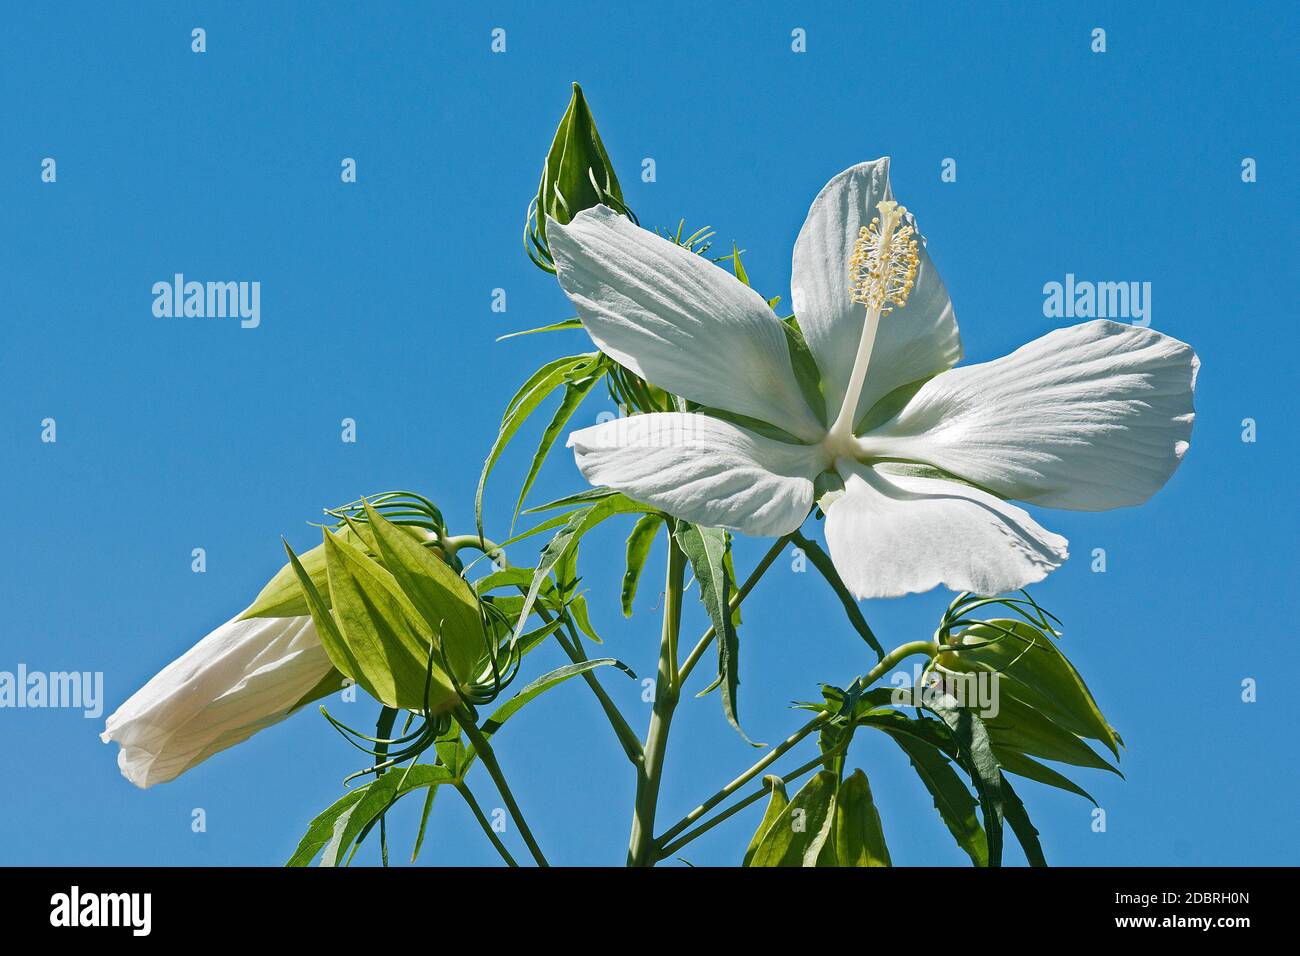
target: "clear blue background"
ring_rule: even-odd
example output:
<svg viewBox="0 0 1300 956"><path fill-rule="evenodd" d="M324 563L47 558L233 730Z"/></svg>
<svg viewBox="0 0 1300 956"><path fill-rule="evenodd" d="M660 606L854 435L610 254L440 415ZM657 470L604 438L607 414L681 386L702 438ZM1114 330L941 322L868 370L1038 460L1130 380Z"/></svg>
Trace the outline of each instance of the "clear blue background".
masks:
<svg viewBox="0 0 1300 956"><path fill-rule="evenodd" d="M1102 514L1038 512L1044 524L1070 537L1074 558L1034 592L1067 623L1066 647L1128 743L1126 779L1079 771L1108 813L1106 833L1092 832L1089 803L1027 782L1021 785L1052 862L1090 865L1296 863L1293 634L1295 515L1295 4L954 4L911 1L885 4L611 5L280 4L8 6L0 24L0 303L0 450L7 546L0 551L0 669L103 670L109 713L158 669L247 603L282 560L278 535L309 547L319 508L390 488L417 488L443 504L455 531L471 529L473 486L508 394L533 366L587 345L575 332L495 344L496 336L573 314L554 282L527 262L519 244L524 211L573 79L583 83L632 205L647 225L713 225L723 246L737 240L759 290L787 296L791 245L813 195L842 167L889 153L897 195L918 214L954 301L970 362L995 358L1060 323L1042 317L1042 284L1064 278L1151 281L1154 327L1194 344L1203 360L1191 454L1148 507ZM359 757L308 710L169 784L142 793L123 781L95 722L67 710L0 710L0 863L280 864ZM541 840L556 863L622 863L634 779L590 695L577 681L537 702L499 737L500 756ZM785 705L865 670L871 661L818 575L793 573L784 557L744 607L741 714L755 739L780 740L800 721ZM673 729L660 819L673 820L755 758L710 699L686 702ZM869 771L896 862L964 862L899 751L864 732L852 760ZM582 568L607 650L650 675L658 644L653 582L629 622L616 609L625 527L610 524L587 541ZM173 275L262 282L262 327L242 331L234 320L154 319L150 286ZM423 862L498 862L453 793L437 800ZM938 592L863 608L888 646L929 635L949 595ZM735 863L756 822L757 808L707 835L684 854L695 864ZM522 440L489 485L489 534L500 537L530 449ZM556 454L537 486L535 502L584 487L567 454ZM639 729L649 716L638 685L611 672L602 678ZM415 805L396 814L394 859L410 844ZM765 543L740 541L736 560L743 574ZM358 160L359 183L339 182L343 156ZM45 416L58 419L58 444L38 440ZM508 53L491 54L489 31L508 30ZM58 159L57 184L39 181L43 157ZM190 572L191 548L207 549L208 573ZM344 416L359 422L355 446L339 441ZM207 28L207 54L189 51L194 26ZM958 159L958 182L940 182L942 158ZM334 708L364 725L374 704ZM1241 182L1240 161L1257 158L1259 182ZM658 182L639 181L641 158L656 159ZM807 53L790 52L792 28L807 29ZM508 313L489 311L495 287L508 290ZM1240 440L1244 417L1258 419L1258 443ZM1088 555L1105 548L1109 571L1092 574ZM1245 677L1259 681L1258 703L1240 701ZM550 650L528 662L531 674L560 661ZM1095 26L1109 35L1104 56L1089 51ZM207 833L190 832L194 807L206 809ZM578 425L610 406L604 397L583 409ZM705 626L692 600L687 634Z"/></svg>

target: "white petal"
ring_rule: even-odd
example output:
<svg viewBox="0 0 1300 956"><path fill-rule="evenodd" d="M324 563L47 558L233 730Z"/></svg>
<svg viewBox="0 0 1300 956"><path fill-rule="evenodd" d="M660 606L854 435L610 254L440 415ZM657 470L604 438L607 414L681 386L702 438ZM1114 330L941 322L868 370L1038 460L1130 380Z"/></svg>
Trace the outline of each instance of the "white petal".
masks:
<svg viewBox="0 0 1300 956"><path fill-rule="evenodd" d="M721 527L756 536L780 536L800 527L812 507L814 478L824 469L825 459L816 448L777 441L723 421L700 414L661 413L621 418L573 433L568 440L583 476L594 485L607 486L679 518L706 526Z"/></svg>
<svg viewBox="0 0 1300 956"><path fill-rule="evenodd" d="M332 666L309 617L229 620L156 675L108 718L102 740L121 744L118 762L124 777L141 788L172 779L213 754L241 742L259 730L284 718L329 672Z"/></svg>
<svg viewBox="0 0 1300 956"><path fill-rule="evenodd" d="M855 166L834 177L816 197L794 247L791 288L793 310L822 374L829 419L833 420L844 398L865 317L865 307L849 300L848 263L860 229L877 216L877 203L893 197L888 175L889 159L885 158ZM962 356L961 344L951 302L942 281L925 248L925 239L919 235L920 259L916 284L905 306L882 317L855 422L881 398L897 387L925 379L954 365ZM910 213L906 223L917 226Z"/></svg>
<svg viewBox="0 0 1300 956"><path fill-rule="evenodd" d="M1190 346L1155 331L1102 319L1052 332L1000 359L943 373L926 383L894 419L863 440L870 452L928 463L989 489L1000 496L1058 508L1095 511L1142 503L1164 485L1188 448L1194 415L1193 394L1199 361Z"/></svg>
<svg viewBox="0 0 1300 956"><path fill-rule="evenodd" d="M549 221L547 233L560 282L598 348L650 382L693 401L774 424L804 440L814 441L825 432L804 400L792 368L785 332L776 316L759 295L716 264L632 223L603 206L583 211L567 227Z"/></svg>
<svg viewBox="0 0 1300 956"><path fill-rule="evenodd" d="M923 477L888 475L867 466L842 462L837 465L846 478L845 493L829 506L826 522L826 538L834 564L848 588L858 598L892 597L928 590L941 583L952 590L991 595L1010 591L1041 580L1068 557L1066 539L1040 527L1026 512L987 493L958 482Z"/></svg>

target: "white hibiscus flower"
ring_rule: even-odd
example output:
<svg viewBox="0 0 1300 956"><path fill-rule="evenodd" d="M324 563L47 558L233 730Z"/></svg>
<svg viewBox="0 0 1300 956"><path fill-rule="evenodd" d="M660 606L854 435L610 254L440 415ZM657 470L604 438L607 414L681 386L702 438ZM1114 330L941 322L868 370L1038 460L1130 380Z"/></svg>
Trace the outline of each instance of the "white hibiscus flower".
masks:
<svg viewBox="0 0 1300 956"><path fill-rule="evenodd" d="M792 289L796 319L820 374L820 401L800 384L783 324L758 294L721 268L601 206L581 212L570 224L547 223L559 280L597 346L634 373L699 405L698 412L639 414L575 432L568 438L583 476L689 521L759 536L779 536L799 528L822 492L828 546L841 577L858 598L896 596L937 586L994 595L1039 581L1067 558L1067 543L1008 500L1074 510L1103 510L1142 503L1167 481L1189 446L1198 360L1190 346L1155 331L1102 320L1054 331L995 361L955 369L961 347L950 299L909 214L892 200L887 158L853 167L832 179L816 198L794 247Z"/></svg>

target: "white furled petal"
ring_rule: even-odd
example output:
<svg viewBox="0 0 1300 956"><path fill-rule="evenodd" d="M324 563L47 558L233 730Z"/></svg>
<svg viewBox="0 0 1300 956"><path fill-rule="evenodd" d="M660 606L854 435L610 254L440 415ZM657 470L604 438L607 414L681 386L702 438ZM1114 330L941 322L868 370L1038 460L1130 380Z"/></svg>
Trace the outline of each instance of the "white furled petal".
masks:
<svg viewBox="0 0 1300 956"><path fill-rule="evenodd" d="M851 592L859 599L889 597L925 591L942 584L952 590L991 595L1011 591L1039 581L1068 558L1067 540L1039 526L1025 511L987 493L958 482L924 477L887 475L874 468L841 460L836 466L845 480L845 492L828 507L826 523L826 538L834 565Z"/></svg>
<svg viewBox="0 0 1300 956"><path fill-rule="evenodd" d="M118 762L124 777L141 788L170 780L215 753L232 746L288 715L299 701L324 679L332 667L310 617L236 619L226 622L157 674L108 718L101 739L120 743Z"/></svg>
<svg viewBox="0 0 1300 956"><path fill-rule="evenodd" d="M760 295L710 261L630 222L603 205L581 212L567 227L548 220L547 233L561 286L573 302L587 331L602 351L652 383L698 403L771 423L802 439L815 442L825 431L803 398L792 367L784 328Z"/></svg>
<svg viewBox="0 0 1300 956"><path fill-rule="evenodd" d="M817 448L773 440L732 424L703 414L657 413L617 419L573 433L568 440L583 476L594 485L610 487L670 514L704 526L721 527L755 536L779 536L798 528L810 512L813 499L813 479L825 468L826 458Z"/></svg>
<svg viewBox="0 0 1300 956"><path fill-rule="evenodd" d="M849 290L849 261L860 230L878 215L877 203L894 198L888 176L888 157L854 166L833 178L814 200L794 247L791 287L793 307L801 329L823 375L826 402L832 421L843 400L866 314L865 306L851 302ZM899 386L922 380L955 365L961 359L962 347L951 303L942 280L926 250L923 236L918 235L919 267L915 285L904 307L881 318L861 399L853 421L857 421L880 399ZM916 229L915 218L909 213L903 221Z"/></svg>
<svg viewBox="0 0 1300 956"><path fill-rule="evenodd" d="M894 419L864 438L864 445L873 453L928 463L1006 497L1063 509L1095 511L1143 503L1167 482L1188 448L1194 416L1193 396L1199 361L1189 345L1155 331L1102 319L1051 332L996 361L950 370L927 382Z"/></svg>

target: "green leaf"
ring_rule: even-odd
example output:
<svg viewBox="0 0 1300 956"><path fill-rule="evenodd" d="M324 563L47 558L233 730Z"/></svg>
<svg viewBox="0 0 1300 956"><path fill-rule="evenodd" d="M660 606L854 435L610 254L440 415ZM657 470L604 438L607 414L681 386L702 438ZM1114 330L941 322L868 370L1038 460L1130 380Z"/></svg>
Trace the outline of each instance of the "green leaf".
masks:
<svg viewBox="0 0 1300 956"><path fill-rule="evenodd" d="M890 733L891 737L908 757L911 764L929 793L940 816L959 846L969 856L976 867L985 867L989 864L986 837L976 815L977 803L952 767L948 756L941 750L908 735Z"/></svg>
<svg viewBox="0 0 1300 956"><path fill-rule="evenodd" d="M480 731L485 739L490 739L513 716L528 703L547 691L573 677L602 666L614 666L635 680L635 674L625 663L613 658L599 658L574 663L560 667L540 677L527 685L493 712L481 726ZM454 753L449 753L450 759L443 757L444 762L455 767L459 779L463 779L478 756L476 749L463 747L457 736Z"/></svg>
<svg viewBox="0 0 1300 956"><path fill-rule="evenodd" d="M505 722L525 705L545 692L574 677L603 666L613 666L635 680L636 675L625 663L613 658L597 658L574 663L557 668L531 682L493 712L480 729L485 738L490 738Z"/></svg>
<svg viewBox="0 0 1300 956"><path fill-rule="evenodd" d="M578 509L563 516L563 526L542 551L519 615L516 636L523 630L524 624L549 576L556 566L577 544L585 533L607 518L620 513L645 513L652 509L620 494L616 494L600 500L594 505Z"/></svg>
<svg viewBox="0 0 1300 956"><path fill-rule="evenodd" d="M956 760L958 756L958 749L946 724L941 721L925 718L911 718L892 710L873 709L854 718L857 725L873 727L896 737L905 737L938 749L951 759Z"/></svg>
<svg viewBox="0 0 1300 956"><path fill-rule="evenodd" d="M855 599L844 584L828 554L813 540L796 533L792 538L830 585L838 597L851 624L863 640L875 651L878 659L883 659L884 651L862 614Z"/></svg>
<svg viewBox="0 0 1300 956"><path fill-rule="evenodd" d="M526 497L557 438L576 410L593 388L604 377L606 365L599 363L593 373L576 381L567 381L562 399L553 416L543 433L518 496L511 522L512 529L519 515Z"/></svg>
<svg viewBox="0 0 1300 956"><path fill-rule="evenodd" d="M1022 802L1010 784L1004 777L1002 783L1005 819L1011 827L1023 849L1031 867L1046 867L1047 865L1039 839L1039 831L1034 827Z"/></svg>
<svg viewBox="0 0 1300 956"><path fill-rule="evenodd" d="M798 791L793 799L780 813L764 833L748 864L754 867L770 867L815 866L820 855L834 828L835 795L838 782L836 776L828 771L820 771Z"/></svg>
<svg viewBox="0 0 1300 956"><path fill-rule="evenodd" d="M453 718L447 730L436 740L434 745L439 763L446 766L458 781L463 780L467 768L462 765L467 751L461 737L461 727Z"/></svg>
<svg viewBox="0 0 1300 956"><path fill-rule="evenodd" d="M735 730L752 746L765 746L749 739L739 725L737 707L739 642L730 607L730 587L725 562L729 541L725 531L717 528L705 528L680 520L676 528L675 537L689 560L700 587L700 598L716 631L715 643L718 650L718 667L724 715Z"/></svg>
<svg viewBox="0 0 1300 956"><path fill-rule="evenodd" d="M926 706L939 717L948 728L957 747L957 760L971 778L978 794L987 840L989 867L1001 867L1003 843L1003 819L1002 774L989 738L989 733L981 719L969 710L956 704L952 696L945 694L927 694Z"/></svg>
<svg viewBox="0 0 1300 956"><path fill-rule="evenodd" d="M501 454L520 427L550 393L568 381L571 372L585 364L599 361L599 353L585 353L579 355L563 357L546 363L529 377L512 398L505 412L496 438L484 464L475 495L475 510L478 533L483 535L482 510L482 500L487 480Z"/></svg>
<svg viewBox="0 0 1300 956"><path fill-rule="evenodd" d="M426 684L433 635L410 600L399 587L393 575L359 549L325 531L326 560L333 613L344 640L360 672L351 676L386 706L416 711L442 712L459 704L459 698L445 673L435 663L426 701Z"/></svg>
<svg viewBox="0 0 1300 956"><path fill-rule="evenodd" d="M325 850L320 866L336 866L345 860L345 854L362 831L404 795L418 789L452 782L452 776L446 767L416 764L381 776L373 782L346 794L311 821L307 831L286 866L291 867L307 867L319 852Z"/></svg>
<svg viewBox="0 0 1300 956"><path fill-rule="evenodd" d="M733 241L733 252L730 258L734 274L738 280L746 286L750 285L749 279L740 258L740 251Z"/></svg>
<svg viewBox="0 0 1300 956"><path fill-rule="evenodd" d="M761 822L750 842L743 857L742 866L751 866L753 858L764 837L789 804L786 788L782 779L774 775L766 775L761 782L772 792L768 804Z"/></svg>
<svg viewBox="0 0 1300 956"><path fill-rule="evenodd" d="M734 553L731 546L732 538L729 531L727 537L728 545L724 558L724 564L729 590L733 594L738 590L739 586L734 567ZM732 626L738 628L742 623L742 616L741 605L737 604L732 612Z"/></svg>
<svg viewBox="0 0 1300 956"><path fill-rule="evenodd" d="M835 800L834 853L837 867L879 867L892 865L880 820L867 777L859 768L841 784Z"/></svg>
<svg viewBox="0 0 1300 956"><path fill-rule="evenodd" d="M410 860L412 864L416 863L425 837L428 820L438 788L430 786L427 796L422 809L419 825Z"/></svg>
<svg viewBox="0 0 1300 956"><path fill-rule="evenodd" d="M633 612L633 601L637 592L640 577L663 518L657 514L647 514L638 519L627 539L626 554L626 569L623 577L621 593L621 605L624 617L631 617Z"/></svg>
<svg viewBox="0 0 1300 956"><path fill-rule="evenodd" d="M994 752L1005 773L1012 773L1083 797L1096 806L1097 802L1091 794L1057 771L1017 751L1000 748L995 745Z"/></svg>
<svg viewBox="0 0 1300 956"><path fill-rule="evenodd" d="M948 652L941 655L940 663L949 670L997 672L1003 688L1041 713L1062 728L1083 737L1100 741L1118 758L1120 739L1104 717L1082 678L1048 635L1024 620L998 619L968 627L960 634L960 645L977 647L956 653Z"/></svg>
<svg viewBox="0 0 1300 956"><path fill-rule="evenodd" d="M535 514L550 510L565 509L592 503L619 494L614 489L605 487L594 487L526 509L523 514Z"/></svg>
<svg viewBox="0 0 1300 956"><path fill-rule="evenodd" d="M580 318L575 317L561 322L526 330L519 331L500 336L495 341L500 342L517 337L563 330L575 330L583 328Z"/></svg>

